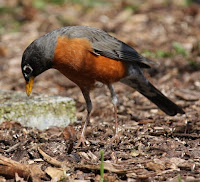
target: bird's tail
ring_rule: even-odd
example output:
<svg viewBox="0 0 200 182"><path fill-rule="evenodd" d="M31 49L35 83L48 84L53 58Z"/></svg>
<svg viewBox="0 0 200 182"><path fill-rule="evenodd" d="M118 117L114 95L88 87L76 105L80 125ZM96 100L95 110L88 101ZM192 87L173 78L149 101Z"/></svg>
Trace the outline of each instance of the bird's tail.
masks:
<svg viewBox="0 0 200 182"><path fill-rule="evenodd" d="M140 70L136 70L137 74L132 74L121 80L121 82L137 90L138 91L152 102L158 106L162 111L171 116L173 116L177 114L178 113L184 114L185 112L178 106L173 102L166 97L145 78Z"/></svg>

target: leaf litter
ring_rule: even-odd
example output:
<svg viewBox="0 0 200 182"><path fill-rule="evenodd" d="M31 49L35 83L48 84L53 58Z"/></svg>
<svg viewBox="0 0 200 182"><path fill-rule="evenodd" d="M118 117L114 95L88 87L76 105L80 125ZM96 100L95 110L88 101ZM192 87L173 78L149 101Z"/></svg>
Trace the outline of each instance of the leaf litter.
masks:
<svg viewBox="0 0 200 182"><path fill-rule="evenodd" d="M42 12L34 7L25 5L23 0L21 8L25 8L20 15L24 20L19 32L14 33L6 32L1 35L0 54L0 65L0 89L24 91L24 81L21 74L20 62L23 51L28 44L44 32L66 25L87 25L99 27L109 32L123 41L129 44L145 55L160 64L145 72L148 78L164 93L186 110L186 115L173 117L167 116L145 98L131 89L118 83L114 85L119 101L118 109L120 140L119 144L113 144L108 142L114 134L114 121L113 110L108 90L104 87L95 89L91 95L94 107L91 119L86 133L89 144L85 147L76 149L74 148L81 131L81 123L85 118L85 104L79 88L55 70L43 74L36 82L33 94L47 93L51 95L71 96L75 99L77 108L77 118L78 122L65 128L52 127L45 131L24 127L13 121L5 121L0 126L0 181L7 181L100 181L100 150L104 149L104 159L105 181L181 181L198 181L200 172L200 114L200 77L199 73L200 67L200 50L199 46L200 10L199 5L193 3L187 6L174 3L164 4L159 1L146 1L133 8L132 4L127 1L120 3L115 3L110 0L109 3L114 3L112 7L107 4L103 10L94 5L90 10L79 4L64 4L60 6L48 4ZM55 14L47 20L46 14L54 9ZM62 19L57 19L58 14ZM80 13L83 9L86 13ZM68 19L65 17L74 17Z"/></svg>

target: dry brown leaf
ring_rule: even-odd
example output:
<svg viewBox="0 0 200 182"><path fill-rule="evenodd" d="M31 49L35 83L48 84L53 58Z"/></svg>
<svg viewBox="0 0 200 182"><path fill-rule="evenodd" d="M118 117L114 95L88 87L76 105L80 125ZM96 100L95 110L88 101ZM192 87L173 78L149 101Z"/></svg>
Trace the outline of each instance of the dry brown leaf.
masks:
<svg viewBox="0 0 200 182"><path fill-rule="evenodd" d="M146 162L146 166L147 168L156 172L159 172L165 170L165 166L161 164L152 162L148 162L147 164Z"/></svg>
<svg viewBox="0 0 200 182"><path fill-rule="evenodd" d="M0 126L1 129L7 129L10 130L8 129L12 130L14 128L21 128L21 124L17 122L13 121L5 121L1 123Z"/></svg>
<svg viewBox="0 0 200 182"><path fill-rule="evenodd" d="M132 150L130 154L131 156L136 157L140 155L140 151L138 150Z"/></svg>
<svg viewBox="0 0 200 182"><path fill-rule="evenodd" d="M8 55L8 49L6 47L0 46L0 56L5 57Z"/></svg>
<svg viewBox="0 0 200 182"><path fill-rule="evenodd" d="M68 126L64 128L63 133L64 139L68 141L69 140L75 140L76 138L76 132L72 126Z"/></svg>
<svg viewBox="0 0 200 182"><path fill-rule="evenodd" d="M49 167L45 169L45 172L54 180L60 181L61 180L65 178L66 177L65 170L63 168L59 168Z"/></svg>

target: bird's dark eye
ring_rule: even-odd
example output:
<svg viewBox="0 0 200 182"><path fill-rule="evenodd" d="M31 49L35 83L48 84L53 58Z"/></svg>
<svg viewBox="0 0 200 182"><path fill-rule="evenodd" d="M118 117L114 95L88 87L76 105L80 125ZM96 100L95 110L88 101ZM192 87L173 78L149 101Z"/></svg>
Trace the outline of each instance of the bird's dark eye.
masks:
<svg viewBox="0 0 200 182"><path fill-rule="evenodd" d="M25 65L23 69L24 73L28 75L29 74L34 70L28 65Z"/></svg>

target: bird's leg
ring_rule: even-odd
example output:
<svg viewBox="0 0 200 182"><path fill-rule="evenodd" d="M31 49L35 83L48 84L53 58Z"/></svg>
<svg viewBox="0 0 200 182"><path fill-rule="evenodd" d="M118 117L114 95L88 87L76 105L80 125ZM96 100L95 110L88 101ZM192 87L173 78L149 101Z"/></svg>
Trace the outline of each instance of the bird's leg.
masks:
<svg viewBox="0 0 200 182"><path fill-rule="evenodd" d="M92 104L89 93L89 90L85 89L81 89L82 91L82 93L86 102L87 110L87 116L85 121L84 124L81 135L77 144L75 147L76 148L77 148L82 144L84 147L86 142L85 136L85 132L86 132L87 125L90 121L90 117L92 109Z"/></svg>
<svg viewBox="0 0 200 182"><path fill-rule="evenodd" d="M118 123L117 110L117 105L118 101L113 87L110 83L108 86L108 87L111 94L112 103L114 108L114 112L115 126L115 134L113 138L112 138L110 142L114 142L118 143L119 141L118 127Z"/></svg>

